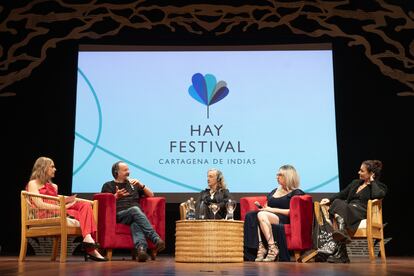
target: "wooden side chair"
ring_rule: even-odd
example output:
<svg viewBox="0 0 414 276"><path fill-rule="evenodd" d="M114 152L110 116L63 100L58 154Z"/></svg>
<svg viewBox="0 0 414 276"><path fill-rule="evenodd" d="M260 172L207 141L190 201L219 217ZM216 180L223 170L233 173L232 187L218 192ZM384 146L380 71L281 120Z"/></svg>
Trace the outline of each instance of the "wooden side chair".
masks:
<svg viewBox="0 0 414 276"><path fill-rule="evenodd" d="M181 202L179 206L180 216L180 220L185 220L186 218L187 211L186 206L186 202L182 202L182 204Z"/></svg>
<svg viewBox="0 0 414 276"><path fill-rule="evenodd" d="M179 207L180 215L180 220L186 220L187 218L187 214L188 210L187 203L188 200L185 201L181 203L180 203ZM195 201L194 200L195 207L197 202Z"/></svg>
<svg viewBox="0 0 414 276"><path fill-rule="evenodd" d="M56 261L59 239L61 244L60 257L60 262L62 263L66 262L67 256L67 240L68 236L82 236L80 225L78 221L67 217L65 202L65 196L61 195L57 196L58 197L31 193L25 191L21 191L21 245L19 259L20 263L25 260L27 249L28 238L39 237L53 237L52 257L51 258L52 261ZM36 199L60 206L60 210L41 209L36 207L34 203ZM98 202L81 199L76 200L88 202L92 205L95 220L97 223L97 207Z"/></svg>
<svg viewBox="0 0 414 276"><path fill-rule="evenodd" d="M371 262L374 262L376 258L374 252L374 240L378 240L381 258L382 262L386 262L386 258L383 228L382 209L382 199L368 200L367 211L367 219L362 221L361 222L357 230L351 237L353 239L367 239L369 257Z"/></svg>
<svg viewBox="0 0 414 276"><path fill-rule="evenodd" d="M385 262L386 258L383 228L382 209L382 199L374 199L368 201L367 208L367 218L361 221L355 233L349 232L348 233L352 239L366 239L370 261L373 262L377 259L374 252L374 240L378 240L381 258L381 260ZM321 206L319 202L315 202L315 215L319 224L321 224L322 220L321 216L323 215L327 216L327 209L320 213L319 211Z"/></svg>

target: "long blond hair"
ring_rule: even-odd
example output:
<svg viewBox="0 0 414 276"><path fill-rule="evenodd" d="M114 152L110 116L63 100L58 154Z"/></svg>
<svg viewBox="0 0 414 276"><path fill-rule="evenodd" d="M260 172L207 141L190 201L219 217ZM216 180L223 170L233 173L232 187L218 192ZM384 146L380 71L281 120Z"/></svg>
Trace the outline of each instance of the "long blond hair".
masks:
<svg viewBox="0 0 414 276"><path fill-rule="evenodd" d="M291 165L284 165L279 168L279 169L284 177L286 181L286 187L287 187L289 191L299 188L300 183L300 179L298 174L295 168Z"/></svg>
<svg viewBox="0 0 414 276"><path fill-rule="evenodd" d="M47 171L49 167L53 164L53 160L47 157L39 157L35 162L32 171L31 175L30 180L35 180L35 179L39 180L42 184L44 184L51 181L50 177L47 175Z"/></svg>

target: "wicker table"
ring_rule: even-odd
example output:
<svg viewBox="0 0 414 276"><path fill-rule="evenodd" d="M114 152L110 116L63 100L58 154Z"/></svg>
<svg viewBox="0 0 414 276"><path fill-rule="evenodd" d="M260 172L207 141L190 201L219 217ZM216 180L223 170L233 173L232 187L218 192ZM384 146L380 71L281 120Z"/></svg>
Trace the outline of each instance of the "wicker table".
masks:
<svg viewBox="0 0 414 276"><path fill-rule="evenodd" d="M175 262L243 262L243 245L244 241L243 230L244 221L218 220L180 220L176 222Z"/></svg>

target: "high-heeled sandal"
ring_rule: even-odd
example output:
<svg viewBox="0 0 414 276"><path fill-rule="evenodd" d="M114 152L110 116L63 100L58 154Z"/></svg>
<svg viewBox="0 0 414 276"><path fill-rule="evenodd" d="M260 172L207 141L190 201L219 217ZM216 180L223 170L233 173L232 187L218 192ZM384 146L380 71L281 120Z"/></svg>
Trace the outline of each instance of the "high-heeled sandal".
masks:
<svg viewBox="0 0 414 276"><path fill-rule="evenodd" d="M256 256L255 262L262 262L264 259L267 252L266 248L264 246L262 241L259 242L259 247L257 253L257 258Z"/></svg>
<svg viewBox="0 0 414 276"><path fill-rule="evenodd" d="M263 262L272 262L276 260L278 260L279 254L279 250L276 244L274 242L273 244L269 244L268 251L268 253L265 259L263 259Z"/></svg>

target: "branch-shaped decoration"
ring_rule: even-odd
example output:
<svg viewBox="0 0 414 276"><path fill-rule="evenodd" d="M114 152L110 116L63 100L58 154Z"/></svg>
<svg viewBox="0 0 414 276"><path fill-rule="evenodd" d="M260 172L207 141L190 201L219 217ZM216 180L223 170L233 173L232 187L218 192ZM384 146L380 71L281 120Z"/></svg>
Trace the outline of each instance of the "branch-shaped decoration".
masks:
<svg viewBox="0 0 414 276"><path fill-rule="evenodd" d="M206 74L204 77L201 73L197 73L192 76L192 84L188 90L191 97L200 103L207 106L207 118L209 118L209 106L214 104L220 101L226 97L229 93L226 82L222 81L217 82L215 76L211 74Z"/></svg>
<svg viewBox="0 0 414 276"><path fill-rule="evenodd" d="M116 37L121 30L133 32L137 30L147 30L156 33L160 27L165 30L186 32L195 35L211 34L225 36L238 29L244 32L259 32L270 29L274 30L274 35L278 37L278 29L285 33L288 29L291 37L307 36L317 39L346 40L349 47L360 47L368 60L378 68L382 74L404 85L395 92L399 96L414 96L414 11L395 4L389 4L387 0L379 1L370 0L362 1L341 0L337 1L278 1L264 0L245 5L209 4L161 5L162 1L138 0L121 1L111 0L104 1L86 0L73 4L64 0L35 0L31 1L12 1L14 5L0 6L0 93L3 97L16 95L9 88L12 84L30 76L33 70L45 62L48 51L63 41L88 39L97 40L104 37Z"/></svg>

